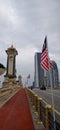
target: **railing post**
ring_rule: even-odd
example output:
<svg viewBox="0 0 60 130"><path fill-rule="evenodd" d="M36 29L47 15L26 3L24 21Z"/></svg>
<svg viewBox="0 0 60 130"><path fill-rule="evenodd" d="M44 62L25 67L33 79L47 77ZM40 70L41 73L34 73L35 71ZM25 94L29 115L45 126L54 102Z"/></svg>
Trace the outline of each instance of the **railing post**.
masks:
<svg viewBox="0 0 60 130"><path fill-rule="evenodd" d="M32 92L30 90L30 100L32 104Z"/></svg>
<svg viewBox="0 0 60 130"><path fill-rule="evenodd" d="M50 130L49 123L49 119L48 112L51 111L51 105L46 104L48 105L45 106L45 110L46 114L45 112L46 116L46 130Z"/></svg>
<svg viewBox="0 0 60 130"><path fill-rule="evenodd" d="M43 98L38 98L38 124L42 124L41 113L42 105L41 107L42 99Z"/></svg>
<svg viewBox="0 0 60 130"><path fill-rule="evenodd" d="M32 93L32 105L34 108L34 95L35 95L33 91Z"/></svg>
<svg viewBox="0 0 60 130"><path fill-rule="evenodd" d="M38 106L37 103L38 105L37 101L38 102L37 98L38 98L36 94L34 100L35 107L35 111L36 115L38 112Z"/></svg>

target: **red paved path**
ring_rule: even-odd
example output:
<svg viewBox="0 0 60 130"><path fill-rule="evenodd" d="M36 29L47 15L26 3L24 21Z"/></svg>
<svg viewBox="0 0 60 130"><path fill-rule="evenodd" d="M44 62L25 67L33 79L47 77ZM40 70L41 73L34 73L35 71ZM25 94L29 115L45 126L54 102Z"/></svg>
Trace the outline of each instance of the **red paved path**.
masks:
<svg viewBox="0 0 60 130"><path fill-rule="evenodd" d="M20 91L16 93L1 109L0 107L0 130L34 130L34 128L31 115L29 106L28 101L26 94L25 89L21 88L23 89L19 90Z"/></svg>

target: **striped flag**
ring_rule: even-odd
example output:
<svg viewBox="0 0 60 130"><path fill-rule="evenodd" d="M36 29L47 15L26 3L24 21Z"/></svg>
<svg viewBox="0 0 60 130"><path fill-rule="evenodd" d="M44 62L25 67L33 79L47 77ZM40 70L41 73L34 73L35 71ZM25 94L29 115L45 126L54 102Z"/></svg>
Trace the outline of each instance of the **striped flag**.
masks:
<svg viewBox="0 0 60 130"><path fill-rule="evenodd" d="M47 70L47 71L53 67L52 61L50 60L48 54L47 41L47 37L45 37L45 38L42 51L41 56L41 67L46 70Z"/></svg>

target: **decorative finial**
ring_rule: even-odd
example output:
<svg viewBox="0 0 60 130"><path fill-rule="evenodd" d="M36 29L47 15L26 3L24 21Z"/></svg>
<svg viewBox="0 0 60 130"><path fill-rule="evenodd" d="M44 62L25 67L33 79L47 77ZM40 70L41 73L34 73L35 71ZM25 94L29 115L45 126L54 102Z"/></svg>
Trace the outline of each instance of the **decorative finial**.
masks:
<svg viewBox="0 0 60 130"><path fill-rule="evenodd" d="M13 48L13 44L12 43L11 48Z"/></svg>

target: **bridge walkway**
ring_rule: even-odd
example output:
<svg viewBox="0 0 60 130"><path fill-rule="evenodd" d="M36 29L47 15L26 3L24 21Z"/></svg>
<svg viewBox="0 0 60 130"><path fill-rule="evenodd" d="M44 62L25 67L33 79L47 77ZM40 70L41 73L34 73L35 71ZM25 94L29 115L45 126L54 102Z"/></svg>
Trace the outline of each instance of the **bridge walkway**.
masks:
<svg viewBox="0 0 60 130"><path fill-rule="evenodd" d="M3 105L0 109L0 130L35 130L32 118L30 109L27 97L26 92L24 88L21 88L12 98L5 103L5 105Z"/></svg>

